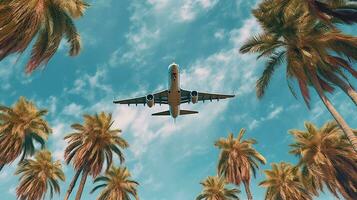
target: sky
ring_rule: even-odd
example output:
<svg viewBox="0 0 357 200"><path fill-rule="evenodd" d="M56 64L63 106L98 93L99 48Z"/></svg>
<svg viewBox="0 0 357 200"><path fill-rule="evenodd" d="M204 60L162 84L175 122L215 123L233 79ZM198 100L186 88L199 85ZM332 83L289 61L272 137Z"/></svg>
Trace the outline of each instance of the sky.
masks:
<svg viewBox="0 0 357 200"><path fill-rule="evenodd" d="M47 144L55 159L63 160L63 154L66 144L62 137L72 132L70 125L77 122L82 123L82 115L86 113L93 114L103 111L113 113L114 127L122 129L122 137L129 142L130 148L124 151L126 159L125 165L131 171L133 178L139 182L138 192L141 200L185 200L194 199L200 192L202 188L199 183L206 177L215 175L219 151L214 146L214 142L221 137L226 137L231 131L236 135L242 127L248 129L244 138L254 138L259 142L254 147L266 158L268 162L251 182L251 188L254 199L260 200L264 198L265 189L257 185L264 179L263 169L269 169L271 163L286 162L296 163L297 159L288 153L293 139L287 132L291 129L303 129L304 121L310 121L320 126L332 118L312 89L311 110L307 109L301 97L295 99L288 89L285 78L285 67L281 66L276 72L263 99L258 100L255 95L255 82L263 70L265 60L256 60L256 55L240 54L239 49L243 42L260 31L258 24L249 11L261 1L249 0L233 0L229 1L207 0L98 0L90 2L91 6L86 12L84 17L75 22L82 37L83 48L80 55L72 58L68 56L68 46L64 41L53 59L42 69L38 70L30 76L24 73L24 67L29 56L29 51L20 56L11 56L0 62L0 103L9 106L16 102L21 95L35 102L39 108L46 108L50 111L46 118L54 130ZM139 106L113 105L112 100L142 96L165 89L168 83L167 68L173 62L179 63L181 72L181 88L195 91L236 94L236 98L212 103L182 105L181 109L190 109L200 111L198 115L183 116L178 118L175 123L171 117L151 117L152 113L167 110L165 105L150 108ZM17 160L0 172L0 199L15 200L18 177L14 175ZM356 108L348 97L338 90L329 97L351 127L357 128ZM66 182L61 184L61 194L54 196L54 200L63 199L66 190L74 174L73 166L62 164L66 175ZM99 193L89 194L90 190L94 188L93 179L88 177L82 199L95 199ZM317 199L335 199L327 191ZM353 33L353 27L341 27L346 33ZM240 187L240 199L246 199L244 188Z"/></svg>

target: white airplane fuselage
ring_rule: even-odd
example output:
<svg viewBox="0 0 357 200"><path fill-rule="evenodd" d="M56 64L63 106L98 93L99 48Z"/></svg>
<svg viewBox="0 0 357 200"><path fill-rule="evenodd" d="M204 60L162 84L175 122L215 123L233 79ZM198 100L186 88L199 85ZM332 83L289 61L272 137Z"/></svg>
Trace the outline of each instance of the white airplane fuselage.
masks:
<svg viewBox="0 0 357 200"><path fill-rule="evenodd" d="M168 69L169 77L168 90L168 102L170 113L173 118L178 118L176 117L180 115L180 104L181 96L180 81L179 66L176 64L174 63L170 65Z"/></svg>

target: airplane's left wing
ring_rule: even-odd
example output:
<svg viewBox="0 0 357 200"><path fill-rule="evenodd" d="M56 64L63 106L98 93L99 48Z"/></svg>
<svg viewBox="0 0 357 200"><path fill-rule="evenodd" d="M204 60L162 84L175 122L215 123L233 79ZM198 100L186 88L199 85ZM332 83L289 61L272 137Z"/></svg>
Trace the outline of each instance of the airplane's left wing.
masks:
<svg viewBox="0 0 357 200"><path fill-rule="evenodd" d="M166 90L164 91L159 92L151 95L153 96L151 97L149 96L150 94L147 96L146 96L135 98L123 100L119 100L113 101L113 103L118 104L124 104L131 105L135 104L136 105L141 104L146 105L147 101L147 98L153 98L155 103L160 104L167 104L168 98L168 91Z"/></svg>
<svg viewBox="0 0 357 200"><path fill-rule="evenodd" d="M236 95L233 95L217 94L211 93L197 92L198 97L197 100L200 101L204 102L205 101L210 101L223 99L232 98ZM191 102L191 91L183 90L181 90L181 103L187 103Z"/></svg>

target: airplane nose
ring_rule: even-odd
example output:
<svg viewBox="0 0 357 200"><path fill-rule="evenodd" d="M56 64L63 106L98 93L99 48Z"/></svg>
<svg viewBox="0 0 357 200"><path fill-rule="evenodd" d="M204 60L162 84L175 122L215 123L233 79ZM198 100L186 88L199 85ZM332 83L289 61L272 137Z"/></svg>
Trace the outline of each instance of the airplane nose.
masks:
<svg viewBox="0 0 357 200"><path fill-rule="evenodd" d="M179 66L175 63L173 63L169 66L169 70L172 71L177 71L178 67Z"/></svg>

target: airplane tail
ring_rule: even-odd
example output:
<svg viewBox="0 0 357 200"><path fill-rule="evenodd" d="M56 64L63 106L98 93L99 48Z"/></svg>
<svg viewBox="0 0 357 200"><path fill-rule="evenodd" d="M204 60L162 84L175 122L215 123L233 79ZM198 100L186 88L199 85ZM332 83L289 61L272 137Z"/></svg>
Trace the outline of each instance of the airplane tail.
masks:
<svg viewBox="0 0 357 200"><path fill-rule="evenodd" d="M184 110L180 110L180 115L198 114L196 113L198 113L198 111ZM153 113L152 116L166 116L170 115L170 111L168 110L166 111L155 113Z"/></svg>
<svg viewBox="0 0 357 200"><path fill-rule="evenodd" d="M193 114L197 114L198 112L198 111L184 110L180 110L180 115L186 115Z"/></svg>

